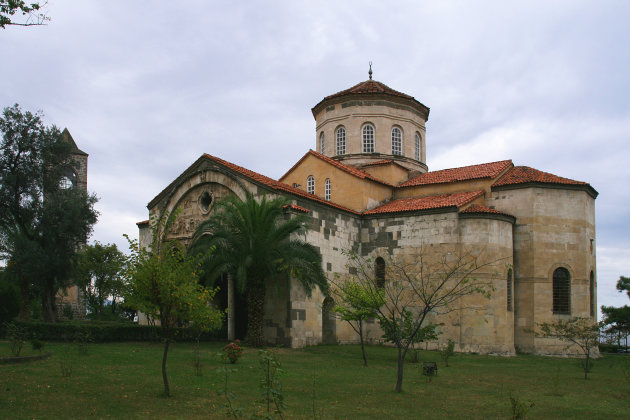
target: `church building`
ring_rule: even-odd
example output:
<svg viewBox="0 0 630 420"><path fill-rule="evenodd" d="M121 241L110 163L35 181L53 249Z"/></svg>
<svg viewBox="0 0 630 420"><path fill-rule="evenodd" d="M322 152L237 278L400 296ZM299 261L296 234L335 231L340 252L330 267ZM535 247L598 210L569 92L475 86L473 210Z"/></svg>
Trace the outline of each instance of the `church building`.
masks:
<svg viewBox="0 0 630 420"><path fill-rule="evenodd" d="M282 196L291 201L285 212L306 214L310 222L304 239L320 249L324 271L330 279L348 274L347 256L341 251L353 249L381 264L389 257L413 258L429 247L446 253L464 248L482 249L496 263L481 275L493 281L494 291L491 297L471 296L466 309L456 310L437 321L441 333L437 341L425 345L432 349L452 338L458 351L514 355L518 351L538 353L562 353L565 346L554 340L539 338L530 333L537 323L576 317L596 317L595 189L585 182L568 179L505 160L429 172L427 164L427 129L430 109L415 98L372 79L371 71L369 79L337 93L325 97L311 109L315 120L314 150L310 150L277 181L207 153L201 156L148 204L150 219L180 208L182 212L167 236L189 243L197 225L211 214L215 202L229 195ZM298 347L323 343L358 343L358 335L332 312L333 301L316 289L309 299L296 281L288 278L285 287L270 288L265 303L265 339L271 344ZM246 300L236 298L231 313L230 339L243 333ZM148 221L138 223L141 243L149 244L151 232ZM368 325L368 340L379 341L382 335L376 322Z"/></svg>

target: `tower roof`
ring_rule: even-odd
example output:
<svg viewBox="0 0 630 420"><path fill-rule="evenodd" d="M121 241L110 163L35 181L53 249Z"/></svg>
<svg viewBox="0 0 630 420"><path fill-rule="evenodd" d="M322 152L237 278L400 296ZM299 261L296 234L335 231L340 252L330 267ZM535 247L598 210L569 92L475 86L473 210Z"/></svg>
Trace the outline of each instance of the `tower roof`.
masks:
<svg viewBox="0 0 630 420"><path fill-rule="evenodd" d="M370 79L359 83L349 88L325 97L325 98L312 108L313 115L316 115L326 103L335 102L340 98L357 96L366 98L371 97L385 97L393 100L397 102L402 102L412 106L415 109L424 115L426 121L428 119L430 108L427 107L412 96L406 94L393 89L381 82Z"/></svg>

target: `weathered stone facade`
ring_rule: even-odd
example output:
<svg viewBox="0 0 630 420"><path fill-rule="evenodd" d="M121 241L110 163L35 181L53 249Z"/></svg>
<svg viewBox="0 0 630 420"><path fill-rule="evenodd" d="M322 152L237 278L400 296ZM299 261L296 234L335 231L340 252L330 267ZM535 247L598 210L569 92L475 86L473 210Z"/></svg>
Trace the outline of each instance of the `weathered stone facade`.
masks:
<svg viewBox="0 0 630 420"><path fill-rule="evenodd" d="M168 236L189 243L196 226L212 212L213 203L228 195L285 196L294 204L286 210L289 218L293 210L308 214L310 221L304 239L321 250L323 268L329 279L348 274L348 258L342 251L352 249L367 257L389 256L412 261L429 250L435 257L469 248L483 255L490 264L476 275L493 284L494 292L490 300L476 294L462 298L458 309L430 320L440 325L440 341L426 344L431 349L452 338L460 351L505 354L514 354L516 350L541 353L563 353L566 349L558 341L535 338L529 330L538 322L573 316L596 318L596 279L594 203L597 193L588 183L570 180L504 161L431 172L426 167L426 127L430 110L412 97L393 90L378 82L370 80L325 98L312 109L316 122L316 151L311 150L278 181L210 155L203 155L147 205L152 218L181 208L179 220ZM288 279L279 287L270 289L265 302L265 337L270 343L296 347L325 343L349 343L359 341L355 332L332 314L332 301L316 289L309 298L294 279ZM554 271L560 267L570 272L569 289L554 288ZM380 341L382 334L376 321L367 324L368 341ZM139 222L141 243L149 244L149 222ZM371 124L373 137L365 139L364 125ZM373 152L365 153L365 142L373 141ZM341 126L345 136L336 135Z"/></svg>

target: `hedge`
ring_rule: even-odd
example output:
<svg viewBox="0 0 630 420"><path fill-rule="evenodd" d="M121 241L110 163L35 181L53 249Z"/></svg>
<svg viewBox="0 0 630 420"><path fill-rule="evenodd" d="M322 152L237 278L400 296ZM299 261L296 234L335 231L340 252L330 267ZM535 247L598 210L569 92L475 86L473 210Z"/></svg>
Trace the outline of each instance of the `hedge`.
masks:
<svg viewBox="0 0 630 420"><path fill-rule="evenodd" d="M160 326L150 326L131 323L92 321L66 321L54 323L35 321L13 321L21 327L32 337L47 341L72 341L81 334L89 333L90 340L97 343L106 342L147 341L160 341ZM188 328L175 328L175 341L196 341L196 332ZM202 333L200 340L205 341L224 340L227 335L225 326L218 330Z"/></svg>

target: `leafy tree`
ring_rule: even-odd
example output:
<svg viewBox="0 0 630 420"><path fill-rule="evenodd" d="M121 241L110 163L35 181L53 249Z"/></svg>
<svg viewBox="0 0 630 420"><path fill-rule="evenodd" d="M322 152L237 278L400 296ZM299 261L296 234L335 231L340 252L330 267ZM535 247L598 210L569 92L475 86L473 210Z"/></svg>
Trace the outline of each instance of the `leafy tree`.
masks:
<svg viewBox="0 0 630 420"><path fill-rule="evenodd" d="M216 251L206 261L204 267L210 281L216 280L223 274L228 273L234 276L237 288L241 293L246 293L248 313L247 339L252 346L260 347L264 345L263 325L265 296L269 283L277 286L281 277L287 275L298 280L309 297L313 287L318 286L324 293L328 293L328 283L321 265L321 255L315 247L294 237L304 231L306 218L302 216L284 218L283 208L288 202L283 198L267 199L265 195L259 201L249 193L243 202L237 196L231 196L217 203L216 209L209 219L199 225L193 238L191 252L201 252L211 246L216 246Z"/></svg>
<svg viewBox="0 0 630 420"><path fill-rule="evenodd" d="M164 347L162 362L162 373L165 396L171 396L166 367L169 345L175 339L174 328L180 325L185 325L194 320L198 327L209 330L217 328L221 325L222 313L210 304L217 290L204 288L198 281L200 272L200 258L188 255L182 244L175 241L163 241L162 234L169 225L159 222L154 224L153 239L150 252L140 247L137 240L128 239L131 253L128 261L126 274L129 286L125 299L127 305L159 320Z"/></svg>
<svg viewBox="0 0 630 420"><path fill-rule="evenodd" d="M626 292L629 298L630 298L630 278L622 276L620 276L620 278L617 282L616 287L619 292Z"/></svg>
<svg viewBox="0 0 630 420"><path fill-rule="evenodd" d="M602 306L601 308L604 318L602 321L602 326L607 327L604 331L608 333L613 334L617 337L617 344L621 346L621 338L625 337L627 348L627 343L628 335L630 335L630 306L626 305L622 307Z"/></svg>
<svg viewBox="0 0 630 420"><path fill-rule="evenodd" d="M6 28L7 25L27 26L42 25L51 19L40 11L45 7L48 2L46 1L40 1L31 3L27 3L22 0L0 0L0 28ZM13 17L16 13L20 13L26 17L25 21L20 23L13 21Z"/></svg>
<svg viewBox="0 0 630 420"><path fill-rule="evenodd" d="M384 293L386 303L377 309L379 321L387 339L393 343L398 350L396 392L402 391L405 356L414 343L427 339L435 333L435 326L428 324L430 316L439 316L457 309L452 305L469 295L478 294L489 297L493 289L491 278L479 279L475 277L479 272L489 267L497 261L483 262L483 254L463 251L459 254L449 253L440 253L432 247L425 247L414 257L412 262L407 262L401 258L386 257L384 279L380 279L372 260L360 256L356 253L350 253L349 264L349 278L365 286L363 290L373 295L370 299L376 299L375 293ZM458 310L466 307L458 306Z"/></svg>
<svg viewBox="0 0 630 420"><path fill-rule="evenodd" d="M47 127L42 123L40 114L24 113L17 104L10 108L5 108L0 119L0 132L2 136L0 163L0 249L1 257L12 262L9 268L18 279L22 298L21 319L29 318L30 294L32 286L41 297L45 318L53 323L56 319L55 310L55 297L58 291L70 285L77 250L87 239L98 216L94 208L97 197L75 188L64 188L61 182L66 170L73 163L72 145L61 138L59 130L55 126Z"/></svg>
<svg viewBox="0 0 630 420"><path fill-rule="evenodd" d="M342 282L336 279L332 292L337 298L338 303L334 306L333 310L340 315L341 320L346 321L359 336L364 366L368 366L367 358L365 348L365 338L364 323L366 320L376 318L378 314L378 308L385 304L385 295L383 290L378 288L370 290L368 289L376 286L370 283L366 284L354 279L347 279Z"/></svg>
<svg viewBox="0 0 630 420"><path fill-rule="evenodd" d="M18 315L20 307L20 296L18 287L12 282L8 281L6 270L0 267L0 334L5 322L9 322L12 320Z"/></svg>
<svg viewBox="0 0 630 420"><path fill-rule="evenodd" d="M599 326L590 319L577 317L567 320L559 319L549 323L537 323L538 329L535 333L537 337L554 338L574 344L580 348L586 358L584 365L584 379L587 379L590 359L592 349L597 348L599 336Z"/></svg>
<svg viewBox="0 0 630 420"><path fill-rule="evenodd" d="M76 279L77 283L84 291L86 297L88 309L91 315L98 319L102 319L108 297L112 297L110 308L111 315L116 315L117 305L124 293L125 282L123 276L123 270L126 259L125 255L119 250L115 244L104 245L96 242L92 245L87 245L79 252Z"/></svg>

